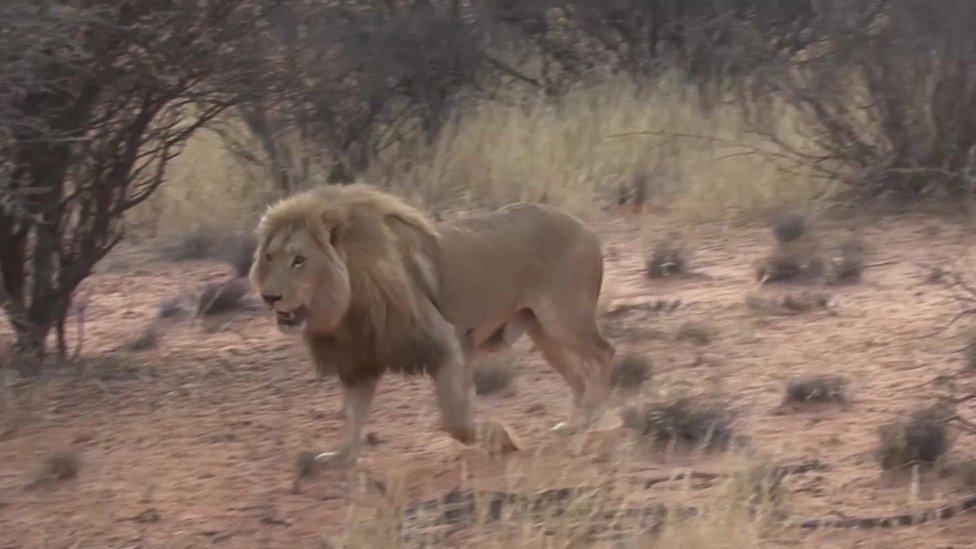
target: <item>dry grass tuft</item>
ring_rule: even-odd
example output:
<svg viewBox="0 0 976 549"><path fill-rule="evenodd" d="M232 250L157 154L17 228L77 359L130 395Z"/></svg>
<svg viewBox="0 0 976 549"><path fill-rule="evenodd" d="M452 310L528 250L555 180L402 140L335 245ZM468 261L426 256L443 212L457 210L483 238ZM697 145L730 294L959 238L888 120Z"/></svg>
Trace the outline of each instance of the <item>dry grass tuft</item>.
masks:
<svg viewBox="0 0 976 549"><path fill-rule="evenodd" d="M248 285L240 279L235 278L220 282L207 283L202 289L197 300L196 316L221 314L242 309L245 305L244 299L249 291Z"/></svg>
<svg viewBox="0 0 976 549"><path fill-rule="evenodd" d="M906 421L887 424L879 428L879 444L877 456L882 469L886 471L902 469L913 464L933 464L947 452L951 445L946 421L955 415L942 404L914 411Z"/></svg>
<svg viewBox="0 0 976 549"><path fill-rule="evenodd" d="M777 296L763 296L755 294L748 294L745 299L746 306L751 310L760 313L774 315L786 316L827 309L830 305L832 295L824 292L803 291L799 292L792 292Z"/></svg>
<svg viewBox="0 0 976 549"><path fill-rule="evenodd" d="M964 370L976 372L976 322L968 322L960 328L958 334L958 340L961 347L960 351Z"/></svg>
<svg viewBox="0 0 976 549"><path fill-rule="evenodd" d="M795 213L780 216L773 221L772 230L776 243L772 253L756 265L756 276L760 284L772 282L799 281L809 281L817 278L824 274L824 260L820 257L817 241L810 232L809 223L804 215Z"/></svg>
<svg viewBox="0 0 976 549"><path fill-rule="evenodd" d="M25 488L30 489L57 482L76 478L82 468L82 455L79 449L64 449L44 457L42 461L30 475L30 479Z"/></svg>
<svg viewBox="0 0 976 549"><path fill-rule="evenodd" d="M964 487L971 489L976 489L976 459L967 459L962 462L957 464L952 467L953 471L957 474Z"/></svg>
<svg viewBox="0 0 976 549"><path fill-rule="evenodd" d="M14 358L13 344L12 337L0 335L0 372L8 368L13 368Z"/></svg>
<svg viewBox="0 0 976 549"><path fill-rule="evenodd" d="M629 353L621 356L615 362L611 377L611 382L613 386L623 389L639 389L651 376L652 370L652 366L650 362L644 355Z"/></svg>
<svg viewBox="0 0 976 549"><path fill-rule="evenodd" d="M865 267L865 248L862 242L856 239L852 239L841 244L837 257L831 262L831 281L835 283L847 283L858 282Z"/></svg>
<svg viewBox="0 0 976 549"><path fill-rule="evenodd" d="M133 338L124 345L127 350L137 352L152 349L156 347L162 334L160 329L154 322L147 326Z"/></svg>
<svg viewBox="0 0 976 549"><path fill-rule="evenodd" d="M695 445L705 448L727 448L734 438L732 426L734 414L725 403L714 400L697 401L686 397L663 402L628 408L623 411L622 418L625 425L657 443L679 443Z"/></svg>
<svg viewBox="0 0 976 549"><path fill-rule="evenodd" d="M182 296L172 296L161 300L158 306L158 317L164 319L173 318L180 315L184 312Z"/></svg>
<svg viewBox="0 0 976 549"><path fill-rule="evenodd" d="M620 471L621 461L615 460L606 475L582 475L575 464L556 474L562 479L552 484L532 479L550 475L510 468L503 478L472 479L436 496L420 500L406 499L404 478L395 477L383 482L382 497L354 498L348 512L351 526L329 541L334 547L465 546L504 547L638 547L726 548L759 547L767 536L782 534L770 519L789 493L781 487L785 471L771 462L728 453L728 476L714 484L706 498L697 498L692 505L684 501L662 502L658 493L640 493L641 478ZM621 460L626 452L609 450ZM491 488L478 488L487 481ZM363 484L364 494L371 489Z"/></svg>
<svg viewBox="0 0 976 549"><path fill-rule="evenodd" d="M308 450L299 453L296 458L294 464L294 473L292 489L293 493L298 493L302 481L315 475L317 468L316 458L320 452Z"/></svg>
<svg viewBox="0 0 976 549"><path fill-rule="evenodd" d="M676 340L692 342L696 345L703 346L712 342L717 335L717 330L708 323L700 321L686 321L679 326L675 336Z"/></svg>
<svg viewBox="0 0 976 549"><path fill-rule="evenodd" d="M925 281L929 284L940 284L945 282L947 278L949 278L952 273L950 270L942 266L936 265L921 265L926 270Z"/></svg>
<svg viewBox="0 0 976 549"><path fill-rule="evenodd" d="M512 356L508 353L501 353L497 355L491 355L476 362L473 366L473 380L476 394L481 396L504 393L505 396L513 395L515 390L514 382L518 374L512 364Z"/></svg>
<svg viewBox="0 0 976 549"><path fill-rule="evenodd" d="M662 278L686 273L688 266L688 259L685 249L673 242L661 242L654 249L651 256L646 263L646 273L649 278Z"/></svg>
<svg viewBox="0 0 976 549"><path fill-rule="evenodd" d="M815 279L824 273L824 260L810 250L799 247L785 249L781 248L757 264L756 271L756 278L762 284L773 282L808 281Z"/></svg>
<svg viewBox="0 0 976 549"><path fill-rule="evenodd" d="M964 366L970 370L976 371L976 329L970 334L969 334L965 341L965 346L963 350L963 354Z"/></svg>
<svg viewBox="0 0 976 549"><path fill-rule="evenodd" d="M846 402L845 391L847 380L840 376L822 375L815 375L792 379L787 384L783 403L801 404L806 403L837 403L842 404Z"/></svg>

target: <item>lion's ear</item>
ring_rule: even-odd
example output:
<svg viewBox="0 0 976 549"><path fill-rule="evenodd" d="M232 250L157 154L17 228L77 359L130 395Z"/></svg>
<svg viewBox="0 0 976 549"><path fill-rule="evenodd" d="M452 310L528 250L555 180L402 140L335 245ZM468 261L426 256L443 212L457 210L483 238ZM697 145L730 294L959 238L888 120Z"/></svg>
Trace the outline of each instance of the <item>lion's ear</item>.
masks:
<svg viewBox="0 0 976 549"><path fill-rule="evenodd" d="M318 245L324 249L328 245L335 246L340 238L341 226L340 222L331 216L322 216L311 220L309 224L312 234Z"/></svg>
<svg viewBox="0 0 976 549"><path fill-rule="evenodd" d="M342 228L342 219L332 211L320 212L315 220L316 230L316 239L319 241L319 245L324 248L328 244L335 246L339 239Z"/></svg>

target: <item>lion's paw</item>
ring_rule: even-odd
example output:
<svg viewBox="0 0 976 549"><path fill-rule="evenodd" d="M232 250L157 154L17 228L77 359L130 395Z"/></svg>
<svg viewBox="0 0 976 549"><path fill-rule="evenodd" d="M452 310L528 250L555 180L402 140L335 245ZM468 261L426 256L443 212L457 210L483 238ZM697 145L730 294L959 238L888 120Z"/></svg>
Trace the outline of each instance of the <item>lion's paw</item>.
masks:
<svg viewBox="0 0 976 549"><path fill-rule="evenodd" d="M494 455L500 455L520 450L519 445L513 436L506 427L499 423L493 422L485 422L478 426L479 438L483 446L488 453Z"/></svg>

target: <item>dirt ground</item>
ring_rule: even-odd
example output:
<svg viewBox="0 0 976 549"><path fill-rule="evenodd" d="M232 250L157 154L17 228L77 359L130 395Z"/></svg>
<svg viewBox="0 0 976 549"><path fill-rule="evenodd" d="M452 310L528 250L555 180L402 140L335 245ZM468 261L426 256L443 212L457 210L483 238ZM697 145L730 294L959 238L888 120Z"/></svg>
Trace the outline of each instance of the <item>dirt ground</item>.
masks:
<svg viewBox="0 0 976 549"><path fill-rule="evenodd" d="M382 382L368 429L371 442L354 471L321 473L292 494L294 460L299 451L330 448L338 441L341 415L337 382L317 379L299 342L282 336L256 303L244 311L197 320L188 314L161 322L157 347L140 352L125 346L156 319L161 301L231 275L229 268L217 262L164 263L151 258L152 242L118 250L79 293L89 299L84 315L84 351L78 366L49 372L40 380L25 384L8 377L3 390L0 423L0 547L328 547L356 520L350 506L393 496L405 502L434 497L461 483L506 490L580 485L609 476L636 481L686 470L721 472L729 460L710 452L666 453L633 442L633 434L614 424L615 409L600 432L573 439L547 432L568 413L568 393L562 380L522 341L514 354L519 372L515 394L478 398L479 415L503 420L522 442L523 451L496 459L461 446L436 430L437 417L431 385L426 379L389 376ZM972 274L969 251L974 234L961 223L908 215L857 225L874 264L857 284L757 286L753 262L768 253L773 240L766 226L675 225L666 219L628 217L594 223L604 237L607 256L607 333L620 353L645 353L655 368L644 398L676 393L725 395L738 412L735 427L753 449L785 463L819 458L827 469L790 480L789 513L795 517L868 516L924 509L968 495L959 477L924 472L917 484L897 476L883 476L874 456L878 426L948 393L966 395L976 386L976 372L964 373L957 332L924 338L964 308L944 285L931 281L927 264ZM768 544L834 547L974 547L976 513L930 524L870 531L799 532ZM810 373L836 373L850 380L847 405L784 411L779 407L787 379ZM653 281L644 276L644 261L655 237L677 228L692 251L691 275ZM779 316L747 307L747 295L770 297L803 290L829 293L826 309ZM23 488L44 456L65 448L79 448L82 462L77 478L27 490ZM706 500L709 491L663 485L634 491L649 501ZM716 336L704 346L674 338L679 325L688 321L708 323ZM976 436L960 433L948 456L950 462L976 457ZM827 250L855 225L823 221L818 228ZM976 422L976 404L961 404L959 415ZM654 311L658 300L681 301L673 311ZM472 542L460 531L445 542L459 547ZM618 396L615 408L639 396Z"/></svg>

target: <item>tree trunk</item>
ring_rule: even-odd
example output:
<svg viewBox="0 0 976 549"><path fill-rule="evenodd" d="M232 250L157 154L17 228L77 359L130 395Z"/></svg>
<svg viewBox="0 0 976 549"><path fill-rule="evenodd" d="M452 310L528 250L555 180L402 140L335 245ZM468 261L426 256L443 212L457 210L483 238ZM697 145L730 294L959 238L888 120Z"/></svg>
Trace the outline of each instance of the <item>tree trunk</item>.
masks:
<svg viewBox="0 0 976 549"><path fill-rule="evenodd" d="M37 325L27 322L14 322L15 339L13 347L14 357L14 363L21 376L35 376L41 373L43 360L46 354L46 339L51 329L51 325Z"/></svg>

